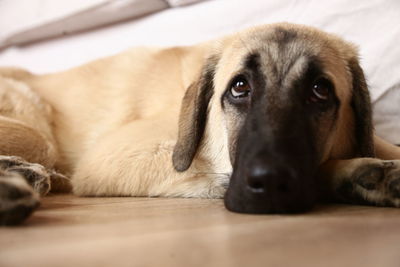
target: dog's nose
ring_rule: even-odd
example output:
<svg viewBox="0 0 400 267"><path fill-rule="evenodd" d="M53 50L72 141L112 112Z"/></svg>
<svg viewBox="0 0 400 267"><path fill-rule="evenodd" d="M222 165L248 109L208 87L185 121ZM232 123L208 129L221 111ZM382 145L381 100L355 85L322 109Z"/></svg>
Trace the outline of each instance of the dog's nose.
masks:
<svg viewBox="0 0 400 267"><path fill-rule="evenodd" d="M247 158L246 164L238 165L244 162L237 162L226 193L224 201L227 208L232 211L244 213L292 213L303 212L312 208L316 198L316 193L315 182L311 171L299 160L281 156L271 157L269 153L259 153L254 156Z"/></svg>
<svg viewBox="0 0 400 267"><path fill-rule="evenodd" d="M255 194L267 194L271 197L277 198L284 197L285 194L290 194L292 190L296 183L296 179L289 169L282 166L271 164L267 164L260 162L256 162L248 169L248 174L246 178L248 190Z"/></svg>
<svg viewBox="0 0 400 267"><path fill-rule="evenodd" d="M285 165L283 161L278 162L261 157L259 158L253 158L246 167L233 174L229 187L225 196L225 204L228 209L232 211L244 213L289 213L302 212L311 209L315 200L315 194L313 181L312 177L305 175L297 169L292 167L294 164L289 164Z"/></svg>

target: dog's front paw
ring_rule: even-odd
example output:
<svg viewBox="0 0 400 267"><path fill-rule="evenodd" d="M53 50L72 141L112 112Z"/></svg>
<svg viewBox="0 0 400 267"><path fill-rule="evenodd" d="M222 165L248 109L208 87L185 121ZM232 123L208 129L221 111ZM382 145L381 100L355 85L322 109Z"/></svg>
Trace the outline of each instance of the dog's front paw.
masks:
<svg viewBox="0 0 400 267"><path fill-rule="evenodd" d="M28 184L32 186L32 188L42 196L47 194L50 190L51 186L50 175L46 168L39 164L26 162L26 161L19 157L13 156L0 156L0 165L1 169L5 170L5 171L13 173L17 173L24 177Z"/></svg>
<svg viewBox="0 0 400 267"><path fill-rule="evenodd" d="M209 191L209 198L223 198L227 189L229 185L229 176L225 175L221 175L214 178L213 182L211 184Z"/></svg>
<svg viewBox="0 0 400 267"><path fill-rule="evenodd" d="M167 184L161 184L161 186L156 186L149 190L148 195L153 196L179 197L190 198L223 198L229 184L229 174L203 173L197 173L191 177L175 181L175 183L168 182Z"/></svg>
<svg viewBox="0 0 400 267"><path fill-rule="evenodd" d="M50 190L51 185L50 182L50 175L49 175L44 167L38 164L25 164L27 165L14 166L8 169L7 171L11 172L15 172L19 174L25 178L29 185L31 185L35 192L37 192L41 195L43 196L47 194Z"/></svg>
<svg viewBox="0 0 400 267"><path fill-rule="evenodd" d="M364 159L361 164L355 164L351 174L351 179L343 179L343 182L340 186L338 191L341 195L341 197L349 199L362 204L369 204L381 206L389 206L400 207L400 160L390 160L368 159Z"/></svg>
<svg viewBox="0 0 400 267"><path fill-rule="evenodd" d="M39 200L39 196L32 188L22 176L15 172L0 171L0 225L13 225L18 224L25 220L40 204Z"/></svg>

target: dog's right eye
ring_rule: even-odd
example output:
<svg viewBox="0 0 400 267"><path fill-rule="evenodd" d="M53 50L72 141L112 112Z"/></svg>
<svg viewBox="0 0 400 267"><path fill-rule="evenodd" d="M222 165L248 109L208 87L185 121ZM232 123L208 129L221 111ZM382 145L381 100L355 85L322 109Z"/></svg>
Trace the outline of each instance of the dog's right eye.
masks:
<svg viewBox="0 0 400 267"><path fill-rule="evenodd" d="M249 84L245 78L241 76L235 78L231 84L230 92L233 97L236 98L242 98L247 97L249 96L251 92L251 88Z"/></svg>

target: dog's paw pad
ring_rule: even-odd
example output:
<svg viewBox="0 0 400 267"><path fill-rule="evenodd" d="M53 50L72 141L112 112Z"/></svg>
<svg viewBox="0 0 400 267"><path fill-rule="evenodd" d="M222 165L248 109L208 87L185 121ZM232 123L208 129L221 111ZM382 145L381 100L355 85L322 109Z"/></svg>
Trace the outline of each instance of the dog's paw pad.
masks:
<svg viewBox="0 0 400 267"><path fill-rule="evenodd" d="M372 166L371 167L365 166L358 171L356 175L355 182L362 187L368 190L375 190L379 184L384 178L385 176L383 168Z"/></svg>
<svg viewBox="0 0 400 267"><path fill-rule="evenodd" d="M19 175L15 173L1 172L0 175L0 225L15 225L20 223L26 219L40 204L39 197L37 193L33 191L24 178Z"/></svg>

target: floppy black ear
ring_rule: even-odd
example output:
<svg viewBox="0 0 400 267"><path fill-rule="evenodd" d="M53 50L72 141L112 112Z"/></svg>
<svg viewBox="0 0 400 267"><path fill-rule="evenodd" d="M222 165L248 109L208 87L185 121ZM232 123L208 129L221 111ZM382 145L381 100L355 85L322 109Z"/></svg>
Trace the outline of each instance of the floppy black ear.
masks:
<svg viewBox="0 0 400 267"><path fill-rule="evenodd" d="M352 59L349 63L350 70L352 75L352 84L353 88L351 104L354 112L355 126L356 151L357 156L362 157L375 157L375 153L373 137L372 112L370 97L364 73L359 64L357 59Z"/></svg>
<svg viewBox="0 0 400 267"><path fill-rule="evenodd" d="M198 148L205 129L209 102L213 94L213 82L216 60L210 58L207 62L203 69L199 79L191 85L188 88L182 101L179 121L178 138L173 153L172 161L175 169L180 172L187 170L190 166Z"/></svg>

